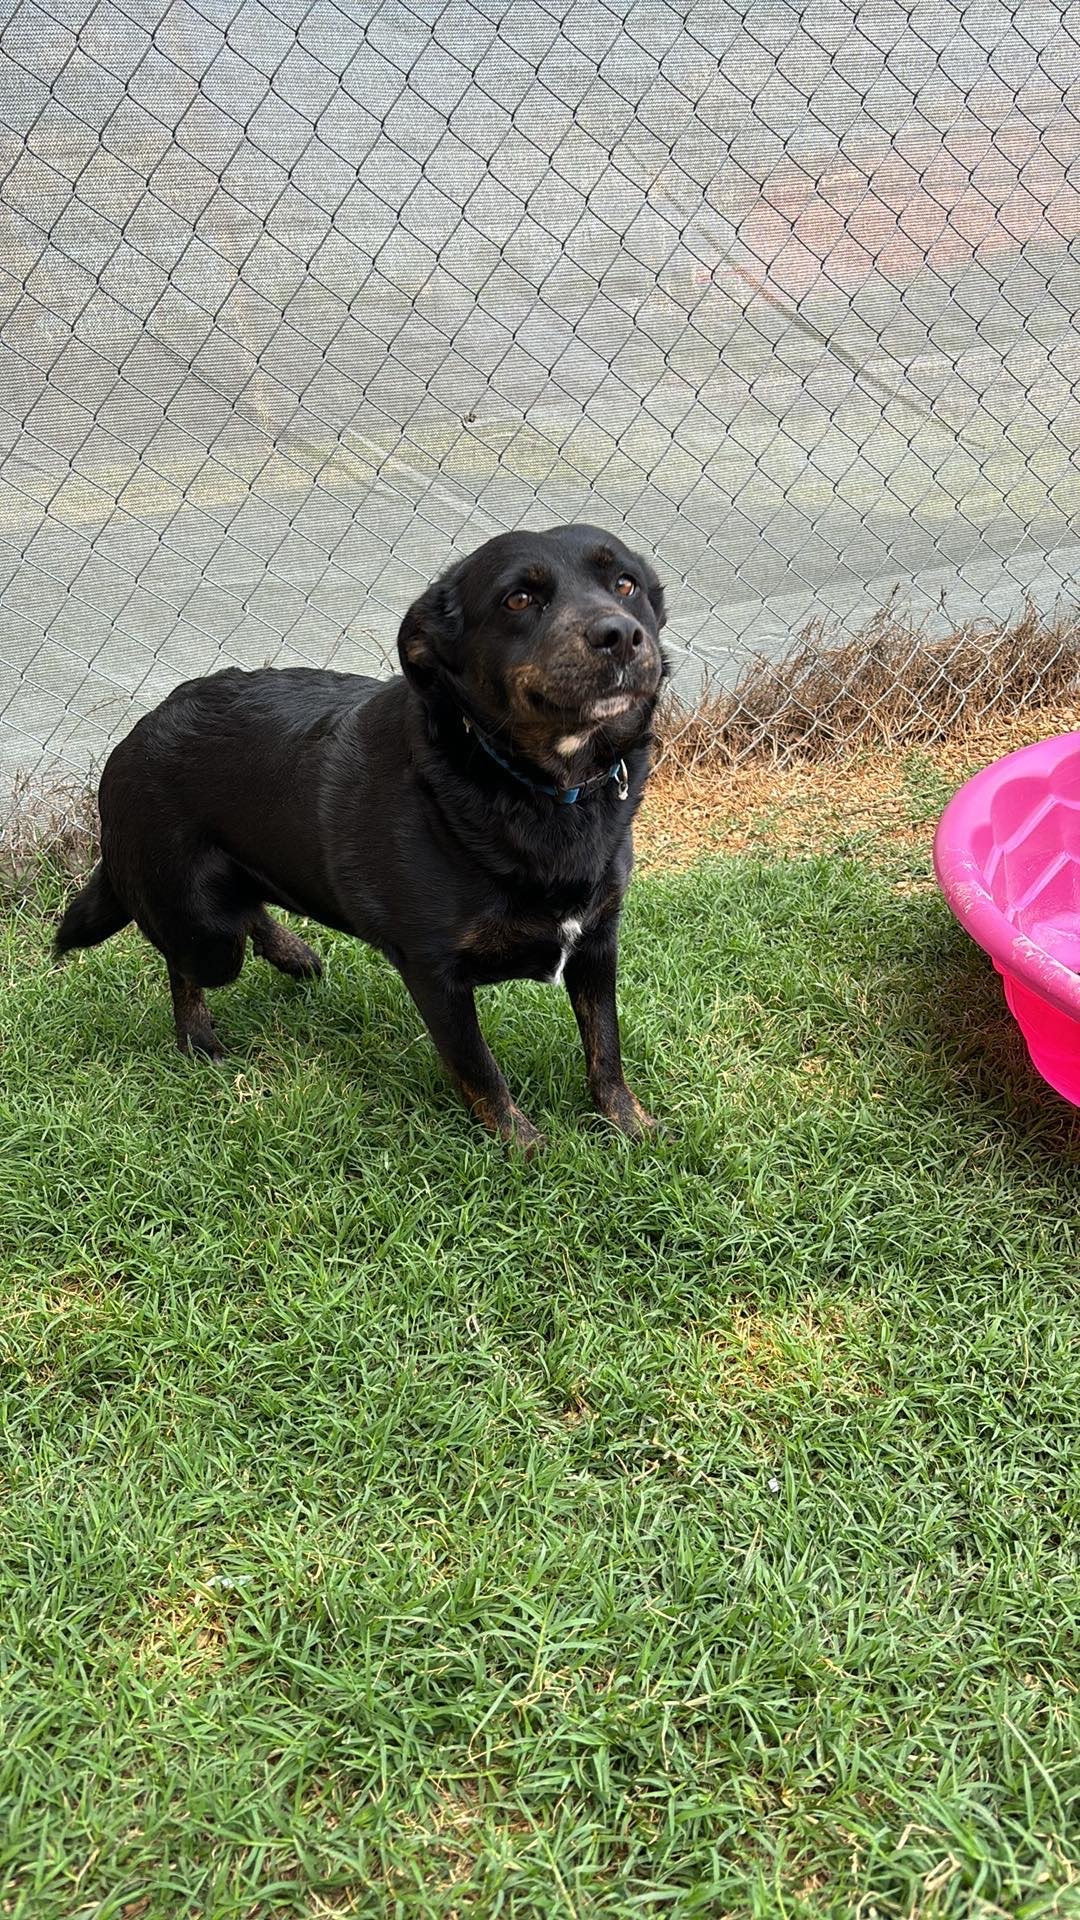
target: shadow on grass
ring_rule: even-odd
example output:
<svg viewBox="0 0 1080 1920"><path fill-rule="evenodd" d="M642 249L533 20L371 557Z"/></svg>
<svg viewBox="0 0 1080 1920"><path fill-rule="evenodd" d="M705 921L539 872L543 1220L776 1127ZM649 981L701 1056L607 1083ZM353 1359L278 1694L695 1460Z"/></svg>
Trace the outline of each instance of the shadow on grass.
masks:
<svg viewBox="0 0 1080 1920"><path fill-rule="evenodd" d="M946 919L943 903L933 899L911 903L914 924L921 925L930 916L939 923L932 943L937 957L918 984L926 989L911 993L905 1036L911 1074L925 1073L932 1060L951 1105L960 1101L996 1129L1029 1146L1036 1135L1043 1150L1072 1159L1080 1158L1080 1130L1077 1111L1042 1079L1031 1062L1020 1030L1007 1006L1000 977L989 960L960 929Z"/></svg>

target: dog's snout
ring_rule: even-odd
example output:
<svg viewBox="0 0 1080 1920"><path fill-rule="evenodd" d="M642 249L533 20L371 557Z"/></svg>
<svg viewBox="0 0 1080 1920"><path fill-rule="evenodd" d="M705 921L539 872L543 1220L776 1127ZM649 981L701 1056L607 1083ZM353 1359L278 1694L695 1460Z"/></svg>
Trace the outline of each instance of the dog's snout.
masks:
<svg viewBox="0 0 1080 1920"><path fill-rule="evenodd" d="M642 645L645 637L642 627L627 616L607 616L597 621L589 630L587 636L589 646L598 651L610 651L621 657L628 657Z"/></svg>

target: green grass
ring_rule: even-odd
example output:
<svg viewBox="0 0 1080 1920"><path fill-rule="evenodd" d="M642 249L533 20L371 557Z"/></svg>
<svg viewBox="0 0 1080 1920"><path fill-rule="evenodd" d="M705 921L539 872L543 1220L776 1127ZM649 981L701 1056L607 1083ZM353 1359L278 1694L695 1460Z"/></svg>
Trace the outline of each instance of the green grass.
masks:
<svg viewBox="0 0 1080 1920"><path fill-rule="evenodd" d="M624 942L622 1005L631 1082L673 1131L659 1147L631 1148L589 1126L575 1031L562 994L522 985L485 996L484 1023L516 1093L551 1143L531 1166L486 1140L457 1106L392 970L357 945L317 932L329 976L300 990L256 962L214 1004L232 1054L220 1069L175 1054L161 962L131 933L57 971L38 907L10 915L3 934L0 1193L4 1383L0 1507L0 1913L24 1920L320 1915L901 1916L1080 1915L1077 1136L1069 1111L1030 1074L989 970L935 898L852 861L742 862L634 883Z"/></svg>

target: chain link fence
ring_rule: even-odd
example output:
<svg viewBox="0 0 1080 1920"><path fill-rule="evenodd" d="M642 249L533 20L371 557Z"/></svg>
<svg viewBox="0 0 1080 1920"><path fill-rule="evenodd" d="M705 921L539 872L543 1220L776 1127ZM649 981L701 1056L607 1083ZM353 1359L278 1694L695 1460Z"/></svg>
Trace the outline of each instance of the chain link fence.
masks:
<svg viewBox="0 0 1080 1920"><path fill-rule="evenodd" d="M751 686L810 622L873 623L890 604L939 635L978 616L1008 624L1027 601L1048 616L1074 597L1079 557L1080 7L999 0L821 0L669 5L660 0L311 0L7 0L0 15L0 823L17 780L87 774L130 723L183 678L227 664L305 663L385 670L403 608L450 557L503 528L589 518L646 547L668 581L678 685ZM984 661L958 695L992 702L995 675Z"/></svg>

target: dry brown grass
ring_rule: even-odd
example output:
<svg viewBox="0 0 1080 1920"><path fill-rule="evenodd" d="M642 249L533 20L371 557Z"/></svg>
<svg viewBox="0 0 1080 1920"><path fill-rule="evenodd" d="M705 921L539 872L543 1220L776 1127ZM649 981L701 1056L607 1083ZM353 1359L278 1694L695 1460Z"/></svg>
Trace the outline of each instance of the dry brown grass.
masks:
<svg viewBox="0 0 1080 1920"><path fill-rule="evenodd" d="M54 865L73 880L84 878L96 858L98 837L96 789L77 779L57 779L43 783L30 776L18 776L0 842L0 896L17 894L32 882L35 872L44 864Z"/></svg>
<svg viewBox="0 0 1080 1920"><path fill-rule="evenodd" d="M820 760L863 748L942 744L959 733L1038 704L1044 706L1072 700L1080 683L1080 615L1073 612L1046 621L1029 603L1015 623L971 622L940 638L900 617L891 602L858 634L832 637L823 622L809 627L779 660L754 655L730 692L707 692L692 710L669 700L661 724L661 756L664 764L689 772L704 764L728 766L754 759L785 765L796 759Z"/></svg>

